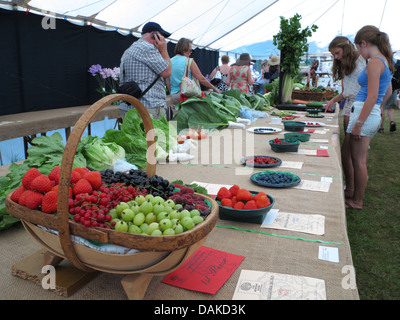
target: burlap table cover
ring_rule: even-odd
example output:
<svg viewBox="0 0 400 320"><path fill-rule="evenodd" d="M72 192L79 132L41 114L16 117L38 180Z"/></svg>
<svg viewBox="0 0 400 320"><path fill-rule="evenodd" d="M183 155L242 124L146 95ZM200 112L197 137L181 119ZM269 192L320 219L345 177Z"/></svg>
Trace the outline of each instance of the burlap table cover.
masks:
<svg viewBox="0 0 400 320"><path fill-rule="evenodd" d="M237 185L251 190L264 191L276 199L275 207L281 211L305 214L317 214L325 216L325 235L317 235L281 230L260 228L260 225L219 219L215 228L209 235L204 245L209 247L245 257L239 267L217 293L213 295L183 289L162 283L163 276L154 277L149 286L144 299L153 300L231 300L242 269L272 272L317 278L325 281L327 300L360 299L356 288L350 289L343 287L342 282L348 271L347 266L353 265L347 233L343 193L343 184L338 146L337 114L333 118L317 119L321 122L335 126L326 126L326 134L312 133L311 139L328 139L330 143L302 143L299 149L318 149L322 145L328 146L329 157L317 157L291 153L275 153L270 150L268 140L277 137L283 138L284 130L278 134L254 135L254 149L246 151L246 130L232 129L231 139L220 143L220 154L216 153L212 146L214 139L221 142L220 133L211 134L207 143L199 143L199 148L190 152L203 157L202 162L198 159L185 163L157 165L157 174L171 181L179 179L187 183L194 181L218 184ZM40 248L24 230L12 231L7 230L0 233L0 253L2 257L0 269L0 290L2 299L65 299L30 282L11 276L11 266ZM279 157L285 161L299 161L304 163L302 169L276 168L276 170L291 172L306 180L320 181L323 176L333 178L328 192L311 191L292 188L266 188L253 184L250 180L250 175L261 170L245 168L239 161L242 156L265 154ZM121 275L101 274L67 299L127 299L120 283ZM320 245L339 248L339 263L318 260L318 249ZM283 125L271 125L268 117L255 121L250 126L269 126L283 129ZM276 234L269 235L238 230L221 228L217 226L233 226ZM289 237L303 237L303 240ZM207 153L210 161L205 160ZM305 117L299 119L310 121ZM243 152L238 151L241 145ZM327 243L317 242L321 240Z"/></svg>

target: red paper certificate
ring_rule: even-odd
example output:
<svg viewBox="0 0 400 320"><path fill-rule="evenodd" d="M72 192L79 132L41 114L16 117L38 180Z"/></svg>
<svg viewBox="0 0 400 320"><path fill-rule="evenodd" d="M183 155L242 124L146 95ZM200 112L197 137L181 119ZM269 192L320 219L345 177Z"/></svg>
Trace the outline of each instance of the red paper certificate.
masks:
<svg viewBox="0 0 400 320"><path fill-rule="evenodd" d="M243 260L245 256L240 256L202 246L182 265L176 270L165 277L162 282L182 288L197 291L213 294L215 294L229 278L237 268Z"/></svg>

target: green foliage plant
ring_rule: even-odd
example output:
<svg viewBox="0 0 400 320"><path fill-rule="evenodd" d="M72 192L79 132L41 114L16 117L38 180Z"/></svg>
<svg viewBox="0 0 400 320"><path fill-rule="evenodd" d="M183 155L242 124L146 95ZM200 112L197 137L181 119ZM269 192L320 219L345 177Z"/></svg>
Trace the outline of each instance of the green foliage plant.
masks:
<svg viewBox="0 0 400 320"><path fill-rule="evenodd" d="M301 30L301 21L302 16L296 13L291 19L285 19L282 15L280 18L280 30L277 34L273 36L273 43L283 54L280 65L280 71L283 75L282 96L282 102L285 103L290 100L293 88L294 78L297 76L302 56L308 52L309 45L308 45L307 40L318 27L314 24Z"/></svg>

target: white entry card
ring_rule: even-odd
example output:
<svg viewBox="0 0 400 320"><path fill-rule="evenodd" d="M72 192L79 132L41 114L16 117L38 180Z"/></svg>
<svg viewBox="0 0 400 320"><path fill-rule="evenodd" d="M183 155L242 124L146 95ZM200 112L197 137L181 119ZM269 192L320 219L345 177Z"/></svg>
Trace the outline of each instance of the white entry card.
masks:
<svg viewBox="0 0 400 320"><path fill-rule="evenodd" d="M339 255L338 248L333 247L319 246L319 250L318 257L320 260L324 260L326 261L338 263L339 261Z"/></svg>
<svg viewBox="0 0 400 320"><path fill-rule="evenodd" d="M235 300L326 300L325 280L307 277L276 273L251 270L242 270L232 299Z"/></svg>
<svg viewBox="0 0 400 320"><path fill-rule="evenodd" d="M325 232L325 217L321 215L303 214L283 212L280 211L271 213L272 209L263 222L261 226L263 228L278 229L294 231L312 234L323 235Z"/></svg>

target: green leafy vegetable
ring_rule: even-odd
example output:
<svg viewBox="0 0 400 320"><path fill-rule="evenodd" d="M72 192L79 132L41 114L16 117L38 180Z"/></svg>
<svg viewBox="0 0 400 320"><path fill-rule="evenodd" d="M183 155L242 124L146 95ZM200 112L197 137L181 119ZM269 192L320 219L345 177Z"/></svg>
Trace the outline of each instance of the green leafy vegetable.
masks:
<svg viewBox="0 0 400 320"><path fill-rule="evenodd" d="M318 28L314 23L311 27L307 27L301 30L300 20L302 15L296 14L291 18L287 19L281 16L280 26L280 30L277 34L273 36L273 44L277 46L278 49L282 51L283 58L281 61L281 73L284 75L282 81L282 102L287 102L291 97L293 86L294 77L298 74L301 58L308 50L307 37L310 37Z"/></svg>
<svg viewBox="0 0 400 320"><path fill-rule="evenodd" d="M233 118L231 113L227 112L226 108L220 104L212 100L212 98L204 97L200 99L196 98L190 98L183 102L178 104L177 106L180 110L173 120L176 123L178 132L193 127L202 126L206 129L218 129L227 128L229 125L228 120L229 122ZM235 117L233 121L237 121Z"/></svg>
<svg viewBox="0 0 400 320"><path fill-rule="evenodd" d="M127 113L121 126L121 130L110 129L106 131L102 139L107 142L114 142L123 148L126 153L125 157L127 162L135 165L140 169L147 167L147 142L143 122L140 115L136 109L132 109ZM163 117L160 120L152 119L153 126L155 131L156 139L156 157L162 157L169 153L169 150L177 144L176 133L176 128Z"/></svg>
<svg viewBox="0 0 400 320"><path fill-rule="evenodd" d="M43 173L47 174L50 173L54 166L60 166L64 151L65 147L63 142L63 138L60 133L56 132L49 136L41 136L37 137L32 140L32 146L28 148L28 158L30 167L42 168ZM73 168L78 167L86 167L86 159L82 153L80 148L77 148L73 164Z"/></svg>
<svg viewBox="0 0 400 320"><path fill-rule="evenodd" d="M224 95L230 96L235 98L243 105L249 108L252 108L251 104L249 102L242 93L237 89L233 89L235 90L229 90L225 92L224 91Z"/></svg>
<svg viewBox="0 0 400 320"><path fill-rule="evenodd" d="M92 170L99 171L107 169L112 169L118 159L125 159L125 150L121 146L114 142L106 142L101 138L96 137L92 136L87 136L82 138L81 144L83 145L83 153L87 161L87 169Z"/></svg>

